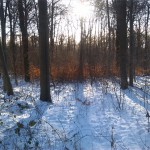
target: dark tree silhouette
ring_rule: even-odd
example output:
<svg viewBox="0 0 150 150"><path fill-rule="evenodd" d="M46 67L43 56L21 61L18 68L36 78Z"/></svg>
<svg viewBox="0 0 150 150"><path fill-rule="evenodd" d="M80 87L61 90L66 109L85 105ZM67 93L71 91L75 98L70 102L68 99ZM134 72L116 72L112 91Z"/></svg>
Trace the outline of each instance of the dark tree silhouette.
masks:
<svg viewBox="0 0 150 150"><path fill-rule="evenodd" d="M0 63L3 75L3 78L5 85L6 90L5 88L6 91L8 96L13 95L13 91L12 87L8 73L7 69L4 55L2 45L0 40Z"/></svg>
<svg viewBox="0 0 150 150"><path fill-rule="evenodd" d="M53 102L51 101L50 90L50 81L49 64L49 40L48 23L47 6L47 0L38 0L39 10L39 40L40 58L40 91L40 98L42 101L46 101Z"/></svg>
<svg viewBox="0 0 150 150"><path fill-rule="evenodd" d="M129 59L130 57L129 62L130 62L129 65L129 85L132 86L133 86L133 82L134 72L133 56L134 52L133 53L134 49L134 43L132 42L134 42L133 27L134 18L133 13L133 0L130 0L130 5L129 9L130 15L129 20L130 18L130 54Z"/></svg>
<svg viewBox="0 0 150 150"><path fill-rule="evenodd" d="M126 89L128 88L127 75L127 31L126 14L126 0L116 0L116 4L117 8L116 6L117 14L117 44L116 46L119 51L119 63L120 71L121 83L121 87L122 89Z"/></svg>
<svg viewBox="0 0 150 150"><path fill-rule="evenodd" d="M27 27L28 11L26 7L24 9L23 4L23 0L18 0L18 9L19 15L20 27L22 35L23 52L24 66L25 81L27 82L31 82L30 81L29 65L28 50L29 49L28 46L28 36ZM26 0L24 1L24 5L26 6Z"/></svg>

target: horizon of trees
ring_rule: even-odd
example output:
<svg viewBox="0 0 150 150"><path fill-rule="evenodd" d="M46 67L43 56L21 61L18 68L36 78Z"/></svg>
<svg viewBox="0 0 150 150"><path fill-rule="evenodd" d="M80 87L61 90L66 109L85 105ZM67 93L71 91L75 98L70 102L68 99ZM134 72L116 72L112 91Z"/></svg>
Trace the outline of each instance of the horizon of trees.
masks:
<svg viewBox="0 0 150 150"><path fill-rule="evenodd" d="M150 45L149 22L150 1L146 0L142 1L138 0L91 0L91 2L95 8L95 16L92 18L79 18L78 23L78 27L80 30L80 40L78 43L75 35L77 30L72 30L74 22L69 15L68 8L59 0L42 1L30 0L0 0L0 20L1 24L0 49L0 71L3 75L4 92L5 90L8 95L12 95L13 91L9 76L12 75L17 85L17 77L24 76L24 81L29 82L40 78L41 88L41 99L51 101L49 90L50 87L49 82L60 81L78 81L82 82L86 79L91 79L91 82L100 77L107 77L118 76L121 80L121 88L124 89L128 88L128 84L132 87L135 75L150 75ZM43 14L40 20L40 13L44 13ZM62 24L65 20L66 25ZM40 7L42 5L44 9Z"/></svg>

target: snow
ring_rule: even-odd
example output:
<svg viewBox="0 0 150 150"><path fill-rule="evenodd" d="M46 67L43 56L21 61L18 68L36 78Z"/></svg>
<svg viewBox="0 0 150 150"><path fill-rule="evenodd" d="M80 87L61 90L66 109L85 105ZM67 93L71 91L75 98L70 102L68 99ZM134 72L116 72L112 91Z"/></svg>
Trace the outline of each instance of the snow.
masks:
<svg viewBox="0 0 150 150"><path fill-rule="evenodd" d="M6 96L2 91L2 87L0 87L0 149L12 150L17 149L25 150L23 149L56 150L109 150L113 149L122 150L146 150L150 149L150 125L146 116L146 114L150 112L150 77L136 77L137 82L134 83L135 86L123 91L120 88L117 80L111 79L102 79L91 84L90 80L83 83L69 83L57 84L55 88L51 86L51 92L53 104L46 103L39 100L39 82L30 83L20 82L18 86L14 87L15 95L10 97Z"/></svg>

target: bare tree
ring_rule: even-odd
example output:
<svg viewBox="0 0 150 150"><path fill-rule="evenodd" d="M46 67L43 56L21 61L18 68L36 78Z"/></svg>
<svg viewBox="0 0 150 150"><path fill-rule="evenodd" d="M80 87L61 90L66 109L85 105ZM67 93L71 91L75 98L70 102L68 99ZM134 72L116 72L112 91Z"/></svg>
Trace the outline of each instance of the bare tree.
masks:
<svg viewBox="0 0 150 150"><path fill-rule="evenodd" d="M3 75L4 82L5 86L6 89L5 89L7 93L8 96L13 95L13 91L12 87L8 73L7 69L4 55L2 45L0 40L0 63Z"/></svg>
<svg viewBox="0 0 150 150"><path fill-rule="evenodd" d="M43 102L44 101L52 102L50 94L50 81L49 64L49 37L48 23L47 6L47 0L38 0L39 12L39 38L40 60L40 92L40 98Z"/></svg>
<svg viewBox="0 0 150 150"><path fill-rule="evenodd" d="M2 47L4 55L5 63L7 64L6 54L6 22L7 12L7 8L9 4L9 0L6 0L6 3L4 7L4 1L2 0L0 2L0 16L1 26L1 30L2 44L1 42L2 46ZM7 89L6 84L8 84L4 82L7 80L3 79L4 83L3 87L5 92ZM6 68L7 66L6 64Z"/></svg>
<svg viewBox="0 0 150 150"><path fill-rule="evenodd" d="M81 36L80 46L79 53L79 71L78 78L80 82L82 82L84 78L84 69L83 71L84 67L83 69L84 65L84 47L85 43L84 28L84 20L82 17L80 21L82 22L80 22L81 24L81 34L80 32Z"/></svg>
<svg viewBox="0 0 150 150"><path fill-rule="evenodd" d="M121 87L122 89L126 89L128 88L127 75L127 31L126 14L126 0L116 0L116 4L117 18L117 44L116 46L119 51L119 63L120 71L121 83Z"/></svg>
<svg viewBox="0 0 150 150"><path fill-rule="evenodd" d="M22 35L23 52L24 66L25 81L28 82L30 82L30 76L29 65L28 50L28 37L27 26L28 16L27 1L25 0L18 0L18 9L19 15L20 27Z"/></svg>
<svg viewBox="0 0 150 150"><path fill-rule="evenodd" d="M17 9L17 3L13 1L10 1L8 8L8 13L10 28L10 50L12 58L12 63L14 75L16 85L18 84L17 81L17 77L16 62L16 52L15 39L16 25L17 21L17 17L18 17L16 9Z"/></svg>
<svg viewBox="0 0 150 150"><path fill-rule="evenodd" d="M130 17L129 16L130 24L130 54L129 59L130 57L129 62L129 85L132 86L133 86L133 80L134 74L133 59L134 55L133 57L134 51L133 53L134 49L134 43L132 42L134 42L133 27L134 18L133 11L133 0L130 0L130 5L129 9Z"/></svg>
<svg viewBox="0 0 150 150"><path fill-rule="evenodd" d="M144 69L146 75L148 72L147 73L148 69L148 29L149 23L150 9L150 4L147 3L146 8L147 12L145 13L147 13L145 25L145 46L144 59Z"/></svg>
<svg viewBox="0 0 150 150"><path fill-rule="evenodd" d="M107 18L108 22L108 37L109 35L108 40L108 46L109 44L108 48L109 46L108 51L108 55L107 53L108 57L107 59L108 63L107 66L108 64L107 69L107 73L110 73L110 66L111 68L110 64L111 65L110 61L111 63L110 58L110 54L112 53L111 50L111 46L112 48L111 43L111 30L110 19L110 15L109 4L108 0L106 0L107 14L107 16L108 20Z"/></svg>

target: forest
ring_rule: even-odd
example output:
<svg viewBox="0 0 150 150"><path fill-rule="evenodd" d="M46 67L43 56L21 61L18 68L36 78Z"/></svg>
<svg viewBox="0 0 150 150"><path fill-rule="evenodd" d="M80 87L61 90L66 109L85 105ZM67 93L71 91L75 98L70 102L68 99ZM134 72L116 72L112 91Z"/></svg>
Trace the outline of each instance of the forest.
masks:
<svg viewBox="0 0 150 150"><path fill-rule="evenodd" d="M150 0L0 0L0 149L3 150L104 150L150 150Z"/></svg>

